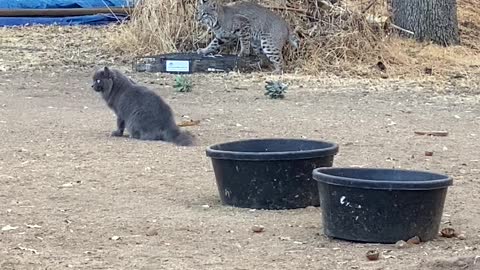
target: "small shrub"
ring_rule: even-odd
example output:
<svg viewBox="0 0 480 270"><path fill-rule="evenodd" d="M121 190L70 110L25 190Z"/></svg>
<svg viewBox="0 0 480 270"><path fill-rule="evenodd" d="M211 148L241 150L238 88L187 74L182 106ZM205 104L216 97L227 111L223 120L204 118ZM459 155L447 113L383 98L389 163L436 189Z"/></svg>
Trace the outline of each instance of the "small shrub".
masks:
<svg viewBox="0 0 480 270"><path fill-rule="evenodd" d="M283 99L288 88L288 85L283 83L279 81L267 81L266 84L265 88L266 90L265 95L270 97L272 99Z"/></svg>
<svg viewBox="0 0 480 270"><path fill-rule="evenodd" d="M179 75L175 77L175 83L174 88L175 88L177 92L191 92L192 88L192 84L190 80L187 77Z"/></svg>

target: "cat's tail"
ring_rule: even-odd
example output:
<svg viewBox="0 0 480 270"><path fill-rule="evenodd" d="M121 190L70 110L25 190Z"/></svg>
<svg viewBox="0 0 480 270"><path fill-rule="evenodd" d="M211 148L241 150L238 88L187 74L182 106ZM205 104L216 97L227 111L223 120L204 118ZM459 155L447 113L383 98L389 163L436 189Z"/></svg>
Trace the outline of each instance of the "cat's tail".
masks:
<svg viewBox="0 0 480 270"><path fill-rule="evenodd" d="M188 131L181 130L177 127L173 129L166 133L167 141L173 142L175 144L181 146L193 146L195 143L195 138L193 134Z"/></svg>
<svg viewBox="0 0 480 270"><path fill-rule="evenodd" d="M195 137L188 131L180 131L179 135L176 137L175 137L173 142L178 145L181 146L193 146L195 143Z"/></svg>

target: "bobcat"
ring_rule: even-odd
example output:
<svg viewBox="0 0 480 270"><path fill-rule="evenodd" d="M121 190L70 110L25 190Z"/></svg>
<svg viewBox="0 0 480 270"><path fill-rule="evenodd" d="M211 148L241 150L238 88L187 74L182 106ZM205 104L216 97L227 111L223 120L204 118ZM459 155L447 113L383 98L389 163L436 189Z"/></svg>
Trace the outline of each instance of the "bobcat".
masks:
<svg viewBox="0 0 480 270"><path fill-rule="evenodd" d="M117 117L117 130L113 131L111 135L117 137L123 136L124 130L127 129L132 138L143 140L160 140L172 142L178 145L187 146L194 144L194 137L189 132L180 130L174 121L172 110L164 100L146 87L137 84L117 70L106 67L96 71L93 76L93 83L92 87L96 92L100 92L108 107L114 111Z"/></svg>
<svg viewBox="0 0 480 270"><path fill-rule="evenodd" d="M221 5L212 0L199 0L199 4L197 10L196 20L205 25L214 32L214 38L207 47L198 49L197 53L204 54L216 53L224 45L239 39L241 47L239 54L240 57L250 55L251 47L257 55L264 54L273 65L275 69L274 73L282 73L284 63L282 50L287 41L295 48L299 47L299 41L297 36L292 33L287 23L283 18L264 7L258 4L249 2L240 2L229 5Z"/></svg>

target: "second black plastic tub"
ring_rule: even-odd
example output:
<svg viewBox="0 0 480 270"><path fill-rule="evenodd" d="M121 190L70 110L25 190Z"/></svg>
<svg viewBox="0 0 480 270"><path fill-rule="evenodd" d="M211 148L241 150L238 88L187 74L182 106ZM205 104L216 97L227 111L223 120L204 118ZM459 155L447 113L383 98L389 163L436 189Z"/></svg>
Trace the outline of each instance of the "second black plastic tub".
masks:
<svg viewBox="0 0 480 270"><path fill-rule="evenodd" d="M394 243L400 240L406 240L417 235L422 241L428 241L434 238L438 233L448 187L453 183L452 179L445 175L422 171L390 169L362 168L318 168L313 171L313 178L317 180L321 203L324 232L329 237L361 242Z"/></svg>
<svg viewBox="0 0 480 270"><path fill-rule="evenodd" d="M333 165L334 155L338 153L338 144L323 141L296 139L252 139L214 145L207 148L206 155L211 158L220 198L223 204L237 207L257 209L287 209L300 208L319 205L319 196L316 182L312 177L312 170L319 167L329 167Z"/></svg>

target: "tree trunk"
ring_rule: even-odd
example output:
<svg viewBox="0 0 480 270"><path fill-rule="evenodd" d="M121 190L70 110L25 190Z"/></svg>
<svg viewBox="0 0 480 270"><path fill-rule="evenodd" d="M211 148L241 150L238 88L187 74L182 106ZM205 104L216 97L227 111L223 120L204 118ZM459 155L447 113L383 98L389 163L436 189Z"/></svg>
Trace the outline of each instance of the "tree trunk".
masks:
<svg viewBox="0 0 480 270"><path fill-rule="evenodd" d="M457 17L457 7L456 0L391 0L392 13L393 17L393 23L402 28L414 32L414 38L419 41L430 41L443 46L455 45L460 43L459 31ZM411 34L405 33L401 33L411 36Z"/></svg>

